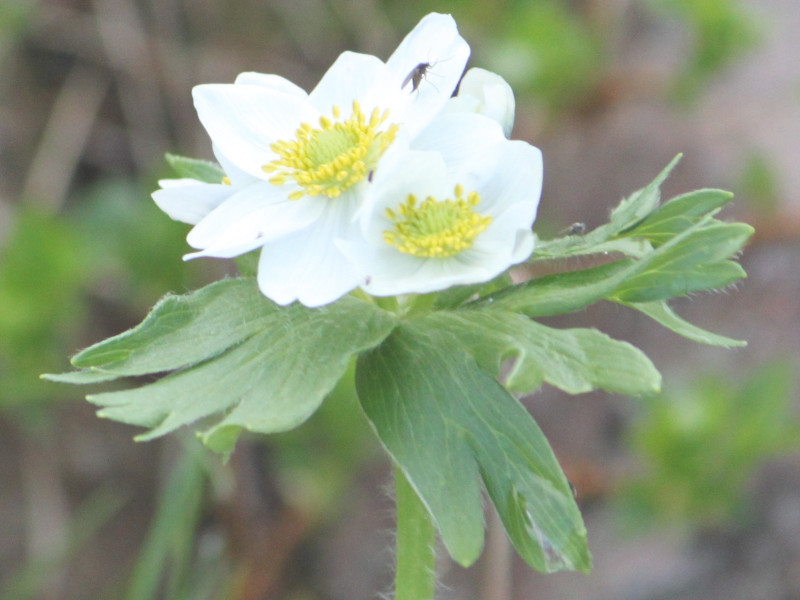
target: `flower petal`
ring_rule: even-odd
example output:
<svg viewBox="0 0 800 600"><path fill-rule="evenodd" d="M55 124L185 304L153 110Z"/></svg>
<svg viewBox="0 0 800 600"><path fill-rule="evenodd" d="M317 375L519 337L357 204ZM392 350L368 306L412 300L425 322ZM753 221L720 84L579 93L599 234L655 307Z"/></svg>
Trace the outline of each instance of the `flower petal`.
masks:
<svg viewBox="0 0 800 600"><path fill-rule="evenodd" d="M248 250L261 246L267 241L296 231L314 222L324 210L325 202L312 199L302 199L297 201L285 200L280 190L267 183L256 183L239 191L210 213L189 232L186 242L202 251L190 254L190 258L205 256L228 258L241 254L244 247Z"/></svg>
<svg viewBox="0 0 800 600"><path fill-rule="evenodd" d="M487 147L506 141L501 128L495 121L481 115L463 112L441 113L412 143L412 148L418 150L426 150L439 152L447 165L447 169L457 180L466 185L461 179L470 171L480 168L480 164L486 161Z"/></svg>
<svg viewBox="0 0 800 600"><path fill-rule="evenodd" d="M384 110L389 107L376 104L380 96L375 90L387 87L387 71L382 61L375 56L347 51L342 53L324 75L309 95L312 104L322 114L330 117L332 106L338 106L346 116L352 107L353 101L358 100L362 106L362 110L368 115L376 107Z"/></svg>
<svg viewBox="0 0 800 600"><path fill-rule="evenodd" d="M236 187L242 187L261 180L263 178L257 178L242 170L226 156L220 151L218 147L214 146L212 148L215 157L233 186Z"/></svg>
<svg viewBox="0 0 800 600"><path fill-rule="evenodd" d="M271 89L279 92L297 96L304 99L308 97L308 93L300 87L283 77L273 74L266 74L254 72L243 72L236 77L235 85L256 85Z"/></svg>
<svg viewBox="0 0 800 600"><path fill-rule="evenodd" d="M450 15L431 13L422 19L418 24L404 39L386 63L393 84L401 92L393 108L393 113L401 117L412 138L419 133L443 107L456 88L466 65L470 52L467 42L459 35L455 21Z"/></svg>
<svg viewBox="0 0 800 600"><path fill-rule="evenodd" d="M224 84L208 84L195 87L193 91L195 105L200 119L210 136L214 144L225 157L245 172L257 178L266 179L261 167L275 158L275 154L269 147L276 141L294 138L297 129L301 122L315 120L318 115L309 102L294 95L276 91L263 86Z"/></svg>
<svg viewBox="0 0 800 600"><path fill-rule="evenodd" d="M159 184L162 189L154 191L151 196L159 208L174 220L194 225L233 194L235 190L230 186L222 184L209 184L192 179L172 179L170 180L160 180Z"/></svg>
<svg viewBox="0 0 800 600"><path fill-rule="evenodd" d="M479 208L482 212L497 214L509 206L519 203L523 204L525 211L520 217L529 227L535 219L541 194L543 170L542 155L539 149L525 142L516 140L502 142L496 146L494 152L486 152L489 157L480 181L476 182L476 189L483 199Z"/></svg>
<svg viewBox="0 0 800 600"><path fill-rule="evenodd" d="M463 285L487 281L503 271L508 265L501 265L491 271L461 255L445 259L428 258L423 259L398 252L388 245L384 247L364 249L353 243L339 243L340 249L353 260L357 262L366 275L360 287L369 293L378 296L387 296L412 293L428 293L445 289L457 285Z"/></svg>
<svg viewBox="0 0 800 600"><path fill-rule="evenodd" d="M352 222L351 215L354 209L353 202L343 202L340 197L337 202L330 205L321 218L310 227L296 233L265 244L259 260L258 281L262 293L279 304L285 305L297 300L308 307L317 307L333 302L356 287L363 277L359 269L338 250L335 242L338 238L357 239L359 235L357 224Z"/></svg>

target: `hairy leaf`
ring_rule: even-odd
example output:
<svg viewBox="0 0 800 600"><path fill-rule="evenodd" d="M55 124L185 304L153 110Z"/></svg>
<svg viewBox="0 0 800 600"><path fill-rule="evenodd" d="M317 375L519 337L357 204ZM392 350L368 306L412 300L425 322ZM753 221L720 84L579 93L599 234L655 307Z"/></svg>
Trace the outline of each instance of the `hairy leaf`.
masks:
<svg viewBox="0 0 800 600"><path fill-rule="evenodd" d="M479 367L473 358L459 348L458 340L444 331L427 331L423 322L402 324L379 346L360 355L356 378L359 400L383 443L428 508L451 556L462 565L470 565L479 555L483 541L483 517L480 483L481 478L516 550L531 565L545 573L566 569L589 570L591 560L586 543L584 526L569 486L543 434L527 411L491 376Z"/></svg>
<svg viewBox="0 0 800 600"><path fill-rule="evenodd" d="M97 394L87 398L102 407L99 416L152 429L136 439L151 439L207 417L217 416L217 422L201 433L205 443L218 452L230 452L241 429L264 433L288 430L302 423L315 411L346 370L352 356L381 342L395 325L392 317L372 304L350 298L314 310L297 304L280 308L260 294L253 279L227 279L185 296L171 296L160 302L140 326L90 348L75 357L76 366L85 367L84 375L68 374L50 378L68 382L155 373L170 369L180 369L156 382L133 389Z"/></svg>

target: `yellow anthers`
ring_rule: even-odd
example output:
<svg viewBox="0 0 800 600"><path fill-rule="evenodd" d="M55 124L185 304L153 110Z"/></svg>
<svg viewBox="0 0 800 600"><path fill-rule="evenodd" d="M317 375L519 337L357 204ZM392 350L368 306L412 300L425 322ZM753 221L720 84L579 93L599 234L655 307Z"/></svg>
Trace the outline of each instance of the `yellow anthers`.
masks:
<svg viewBox="0 0 800 600"><path fill-rule="evenodd" d="M232 185L232 183L231 179L227 176L223 176L222 181L221 179L222 184L227 185Z"/></svg>
<svg viewBox="0 0 800 600"><path fill-rule="evenodd" d="M341 110L337 105L332 108L332 119L321 115L318 129L305 122L296 131L296 139L274 142L269 148L280 157L261 167L263 171L274 175L268 179L273 185L283 185L292 180L303 189L291 193L289 197L294 200L307 196L323 195L333 199L350 187L368 178L385 150L392 144L399 128L395 123L382 131L378 128L388 119L389 111L380 112L376 107L367 120L358 101L354 101L352 114L346 120L341 120Z"/></svg>
<svg viewBox="0 0 800 600"><path fill-rule="evenodd" d="M385 215L394 222L394 229L384 231L384 240L404 253L423 258L445 258L454 256L472 247L475 240L489 225L492 220L491 216L485 216L473 209L480 203L480 195L472 190L465 199L462 185L456 185L454 191L454 198L439 201L432 197L427 198L420 204L413 194L407 197L406 202L397 207L397 212L387 207Z"/></svg>

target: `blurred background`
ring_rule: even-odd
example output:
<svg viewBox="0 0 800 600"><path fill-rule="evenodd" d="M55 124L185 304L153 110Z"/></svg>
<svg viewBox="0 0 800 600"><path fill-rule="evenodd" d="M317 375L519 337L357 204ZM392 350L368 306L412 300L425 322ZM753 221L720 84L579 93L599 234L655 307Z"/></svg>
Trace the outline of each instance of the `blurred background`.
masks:
<svg viewBox="0 0 800 600"><path fill-rule="evenodd" d="M731 189L738 198L723 216L752 223L757 232L741 258L750 277L724 293L697 295L673 304L679 314L715 332L750 341L746 349L702 348L621 307L604 304L548 322L558 326L592 326L642 347L665 376L664 396L645 400L593 393L571 398L546 387L525 401L544 430L577 491L596 564L593 574L539 575L514 558L491 516L486 553L472 569L455 567L442 552L440 598L458 600L536 600L800 599L800 424L795 376L800 360L800 4L794 0L515 0L446 2L367 0L0 0L0 599L366 600L390 592L393 558L391 472L347 390L338 390L311 421L287 435L242 440L228 465L203 451L192 435L134 444L135 428L99 420L79 389L40 381L39 373L67 371L69 354L138 323L160 295L194 289L231 271L224 261L181 262L187 228L159 213L148 195L167 172L164 152L211 158L210 146L190 103L193 84L231 81L244 70L278 73L310 90L338 53L347 48L386 57L427 11L452 12L472 49L471 65L496 70L512 84L518 97L515 136L542 148L545 158L545 185L536 232L546 238L578 221L595 228L621 198L649 182L680 151L685 157L663 188L666 197L705 186Z"/></svg>

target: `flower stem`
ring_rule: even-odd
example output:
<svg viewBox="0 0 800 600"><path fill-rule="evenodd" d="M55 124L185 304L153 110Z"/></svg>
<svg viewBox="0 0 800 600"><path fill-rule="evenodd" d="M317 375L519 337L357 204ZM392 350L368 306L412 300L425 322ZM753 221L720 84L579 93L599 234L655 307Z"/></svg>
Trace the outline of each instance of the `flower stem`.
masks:
<svg viewBox="0 0 800 600"><path fill-rule="evenodd" d="M395 466L396 503L397 507L397 562L395 578L395 600L433 600L435 589L435 530L430 516L426 508L400 469Z"/></svg>

